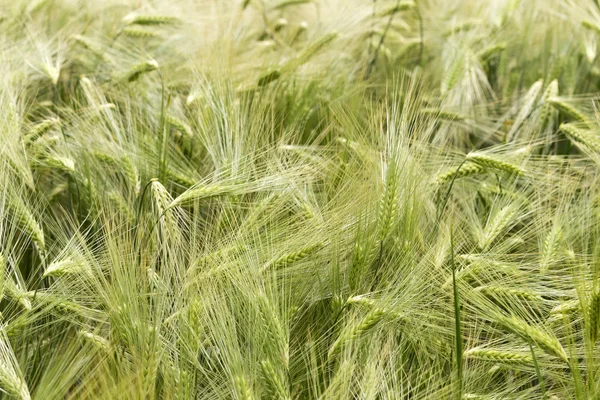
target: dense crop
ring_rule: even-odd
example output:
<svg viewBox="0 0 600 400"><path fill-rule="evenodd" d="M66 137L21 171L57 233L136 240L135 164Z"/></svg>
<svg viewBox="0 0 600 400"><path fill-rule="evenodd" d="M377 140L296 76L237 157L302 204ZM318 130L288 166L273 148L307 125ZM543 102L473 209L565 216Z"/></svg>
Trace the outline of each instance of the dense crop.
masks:
<svg viewBox="0 0 600 400"><path fill-rule="evenodd" d="M600 118L596 107L600 85L600 5L597 0L247 0L243 1L175 0L5 0L0 3L0 385L4 398L42 399L600 399Z"/></svg>

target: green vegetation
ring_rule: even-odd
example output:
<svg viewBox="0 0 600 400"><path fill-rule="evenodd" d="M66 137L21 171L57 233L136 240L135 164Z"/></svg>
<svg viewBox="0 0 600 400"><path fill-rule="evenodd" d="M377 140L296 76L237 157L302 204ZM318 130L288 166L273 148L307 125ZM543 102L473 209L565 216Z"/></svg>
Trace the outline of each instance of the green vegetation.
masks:
<svg viewBox="0 0 600 400"><path fill-rule="evenodd" d="M227 0L116 0L112 1L18 0L0 2L0 398L34 399L600 399L600 120L597 100L600 87L600 3L595 0Z"/></svg>

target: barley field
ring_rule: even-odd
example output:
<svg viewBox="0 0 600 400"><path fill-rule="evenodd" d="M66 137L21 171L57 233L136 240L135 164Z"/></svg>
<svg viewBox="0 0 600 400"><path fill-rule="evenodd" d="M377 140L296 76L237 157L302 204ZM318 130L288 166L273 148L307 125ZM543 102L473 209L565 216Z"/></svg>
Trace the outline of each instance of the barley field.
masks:
<svg viewBox="0 0 600 400"><path fill-rule="evenodd" d="M0 0L0 399L289 399L549 399L600 400L600 1L589 0Z"/></svg>

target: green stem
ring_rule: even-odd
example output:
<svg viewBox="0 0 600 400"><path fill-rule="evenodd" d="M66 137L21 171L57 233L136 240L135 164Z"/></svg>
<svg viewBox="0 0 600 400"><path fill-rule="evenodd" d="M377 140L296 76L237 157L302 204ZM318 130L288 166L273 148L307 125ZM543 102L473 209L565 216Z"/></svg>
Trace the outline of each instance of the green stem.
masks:
<svg viewBox="0 0 600 400"><path fill-rule="evenodd" d="M456 269L454 257L454 243L452 227L450 232L451 250L451 265L452 271L453 293L455 327L455 342L456 356L457 378L457 385L458 389L457 394L457 399L462 399L463 364L462 354L463 356L463 349L461 325L460 302L458 288L456 282Z"/></svg>
<svg viewBox="0 0 600 400"><path fill-rule="evenodd" d="M542 394L542 399L546 399L547 398L546 394L546 390L544 381L539 368L539 364L538 364L534 349L530 342L528 342L529 347L532 355L532 359L535 367L536 374Z"/></svg>

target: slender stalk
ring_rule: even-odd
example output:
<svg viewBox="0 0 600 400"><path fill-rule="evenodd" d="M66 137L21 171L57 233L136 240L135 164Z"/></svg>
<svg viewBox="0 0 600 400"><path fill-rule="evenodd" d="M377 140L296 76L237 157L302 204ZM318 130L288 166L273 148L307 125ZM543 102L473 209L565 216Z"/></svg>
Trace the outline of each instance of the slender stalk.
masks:
<svg viewBox="0 0 600 400"><path fill-rule="evenodd" d="M462 338L461 321L460 300L458 288L456 280L456 269L454 255L454 236L453 236L452 227L450 231L451 251L451 266L452 272L453 294L454 311L455 333L456 368L457 378L457 399L462 399L463 381L463 347Z"/></svg>

